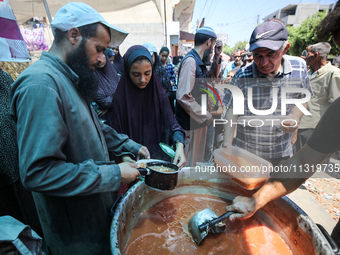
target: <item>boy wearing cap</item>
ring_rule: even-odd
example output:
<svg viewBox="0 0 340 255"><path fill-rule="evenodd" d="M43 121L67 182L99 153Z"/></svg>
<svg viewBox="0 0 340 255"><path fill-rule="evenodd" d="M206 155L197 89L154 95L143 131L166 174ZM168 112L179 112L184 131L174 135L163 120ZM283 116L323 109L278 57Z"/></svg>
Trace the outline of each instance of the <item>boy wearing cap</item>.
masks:
<svg viewBox="0 0 340 255"><path fill-rule="evenodd" d="M221 61L222 43L220 40L215 48L213 63L210 62L212 50L216 42L217 36L213 29L209 27L203 27L198 29L195 35L195 47L182 59L178 74L178 88L176 94L176 107L175 112L177 121L186 132L185 145L185 149L188 166L194 166L198 162L203 162L205 149L208 124L213 121L213 117L208 111L207 114L202 114L202 106L205 102L201 102L201 96L207 88L204 84L208 84L207 78L215 78L219 76ZM206 65L211 65L211 69L208 73Z"/></svg>
<svg viewBox="0 0 340 255"><path fill-rule="evenodd" d="M55 39L49 52L43 52L40 59L21 73L11 89L12 98L11 112L17 123L17 131L21 179L25 187L33 192L46 243L51 254L110 254L110 229L111 219L109 211L116 197L114 192L118 190L121 183L130 183L140 174L133 163L116 164L109 159L109 151L119 156L140 154L148 158L148 149L132 141L127 136L118 134L111 128L101 123L90 106L96 88L92 71L102 63L104 57L103 53L107 47L117 45L126 37L126 33L107 24L100 14L88 5L81 3L68 3L57 12L52 25L55 31Z"/></svg>
<svg viewBox="0 0 340 255"><path fill-rule="evenodd" d="M274 108L273 115L282 115L281 110L281 103L282 89L303 89L308 94L312 94L305 62L301 58L285 55L290 45L287 39L287 31L285 26L281 21L271 20L259 25L253 32L250 39L250 50L253 54L254 62L250 65L244 67L239 70L232 79L231 84L236 86L241 89L246 99L244 102L244 116L253 116L256 120L256 116L249 108L249 100L255 110L266 110ZM287 108L287 119L291 119L291 121L286 121L284 126L279 123L274 123L271 125L246 125L237 125L237 134L233 142L235 146L242 148L269 161L274 165L279 165L281 161L290 158L293 153L291 141L293 132L297 130L299 121L303 114L298 107L288 103ZM233 97L230 89L222 102L228 107L226 118L230 124L232 119L234 124L238 116L233 114ZM235 126L226 125L224 139L224 146L231 142ZM304 93L288 93L287 98L294 99L305 97ZM250 90L253 97L247 100ZM273 92L277 98L275 102Z"/></svg>

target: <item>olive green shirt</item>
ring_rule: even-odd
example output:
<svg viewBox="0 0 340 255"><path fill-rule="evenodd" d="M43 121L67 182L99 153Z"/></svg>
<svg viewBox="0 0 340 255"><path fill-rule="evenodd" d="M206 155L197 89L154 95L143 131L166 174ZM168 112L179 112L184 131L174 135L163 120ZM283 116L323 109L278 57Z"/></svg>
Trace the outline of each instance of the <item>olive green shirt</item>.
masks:
<svg viewBox="0 0 340 255"><path fill-rule="evenodd" d="M333 103L340 95L340 69L333 66L328 62L327 64L315 72L309 69L310 82L314 95L308 103L308 110L312 115L304 115L301 119L299 126L299 129L307 129L312 128L314 129L320 120L320 119L332 102Z"/></svg>

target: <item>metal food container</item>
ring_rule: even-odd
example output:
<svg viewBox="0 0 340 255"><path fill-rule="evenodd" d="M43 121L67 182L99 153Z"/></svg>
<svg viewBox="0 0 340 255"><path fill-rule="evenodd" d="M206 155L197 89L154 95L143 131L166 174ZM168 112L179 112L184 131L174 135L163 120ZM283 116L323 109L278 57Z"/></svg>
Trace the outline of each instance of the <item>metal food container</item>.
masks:
<svg viewBox="0 0 340 255"><path fill-rule="evenodd" d="M196 171L195 168L184 168L179 172L177 188L166 192L159 191L148 188L144 182L139 182L132 187L126 194L116 208L114 216L112 221L110 237L111 241L111 250L114 255L124 254L125 249L131 234L142 212L159 202L165 199L176 195L192 193L199 194L209 194L215 196L221 197L231 202L236 195L251 196L253 191L243 189L242 187L234 183L230 178L226 178L225 174L220 172L216 172L212 174L204 172ZM309 254L334 254L331 247L314 222L295 204L288 197L284 197L269 203L257 212L267 220L287 245L293 254Z"/></svg>

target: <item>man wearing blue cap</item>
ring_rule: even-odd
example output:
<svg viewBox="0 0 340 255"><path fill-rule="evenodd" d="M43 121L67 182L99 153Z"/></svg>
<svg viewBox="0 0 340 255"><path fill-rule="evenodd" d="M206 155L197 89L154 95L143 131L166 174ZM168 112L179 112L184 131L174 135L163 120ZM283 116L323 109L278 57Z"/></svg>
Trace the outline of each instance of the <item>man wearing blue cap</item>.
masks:
<svg viewBox="0 0 340 255"><path fill-rule="evenodd" d="M216 43L217 35L213 29L205 26L197 30L195 37L194 47L183 59L181 63L178 75L178 89L176 95L176 118L186 133L185 144L185 149L188 166L194 166L198 162L203 162L204 156L208 124L213 121L213 117L208 111L206 114L202 114L202 106L205 102L201 102L202 94L204 94L206 89L207 78L216 78L219 74L221 64L222 42ZM210 62L212 50L216 42L213 64ZM208 71L206 65L211 65L210 71Z"/></svg>
<svg viewBox="0 0 340 255"><path fill-rule="evenodd" d="M281 161L287 159L292 156L293 152L291 143L292 137L292 133L296 134L299 122L304 113L308 113L305 108L306 103L300 106L302 110L293 104L287 104L286 114L281 113L281 104L285 104L282 100L284 91L288 91L287 98L292 99L308 98L308 95L312 94L305 62L302 58L285 55L290 45L287 38L287 30L284 24L278 20L272 20L263 23L254 29L250 39L250 50L253 54L254 63L240 69L232 79L231 84L236 86L242 91L245 98L244 103L244 116L253 116L256 120L255 109L262 112L271 110L271 114L278 116L287 114L286 119L291 120L281 123L279 121L264 125L262 122L247 124L237 124L237 134L233 142L235 146L239 147L259 156L269 161L274 165L279 165ZM230 126L231 120L236 123L238 115L233 114L233 101L241 99L234 97L229 89L223 101L227 108L226 118L229 124L226 125L224 136L224 145L230 144L233 138L235 125ZM252 93L252 97L249 99L248 94ZM252 108L249 106L252 102Z"/></svg>
<svg viewBox="0 0 340 255"><path fill-rule="evenodd" d="M121 157L128 155L134 156L140 154L148 158L149 154L147 148L132 141L127 136L118 134L115 130L101 123L89 104L97 88L94 79L93 70L103 62L106 47L118 45L126 37L127 33L109 25L96 10L84 3L68 3L57 12L52 23L55 33L55 39L49 52L43 52L41 58L21 73L11 89L12 98L11 112L17 123L17 134L19 150L20 174L23 185L33 193L48 250L52 255L79 254L110 254L110 233L111 217L109 212L121 183L128 183L136 179L139 174L135 164L127 163L115 164L109 157L109 152Z"/></svg>

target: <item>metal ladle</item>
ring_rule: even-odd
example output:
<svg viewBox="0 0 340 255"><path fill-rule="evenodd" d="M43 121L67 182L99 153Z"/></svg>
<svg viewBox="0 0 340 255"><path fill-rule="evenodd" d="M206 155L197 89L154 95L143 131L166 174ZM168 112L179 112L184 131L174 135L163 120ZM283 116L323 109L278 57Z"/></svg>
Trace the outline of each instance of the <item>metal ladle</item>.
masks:
<svg viewBox="0 0 340 255"><path fill-rule="evenodd" d="M218 217L218 215L213 211L209 208L207 208L201 211L200 211L193 216L189 222L188 226L190 233L191 233L194 240L198 246L199 246L205 237L210 233L220 233L224 231L226 227L226 223L220 222L227 218L232 214L235 212L228 212Z"/></svg>

